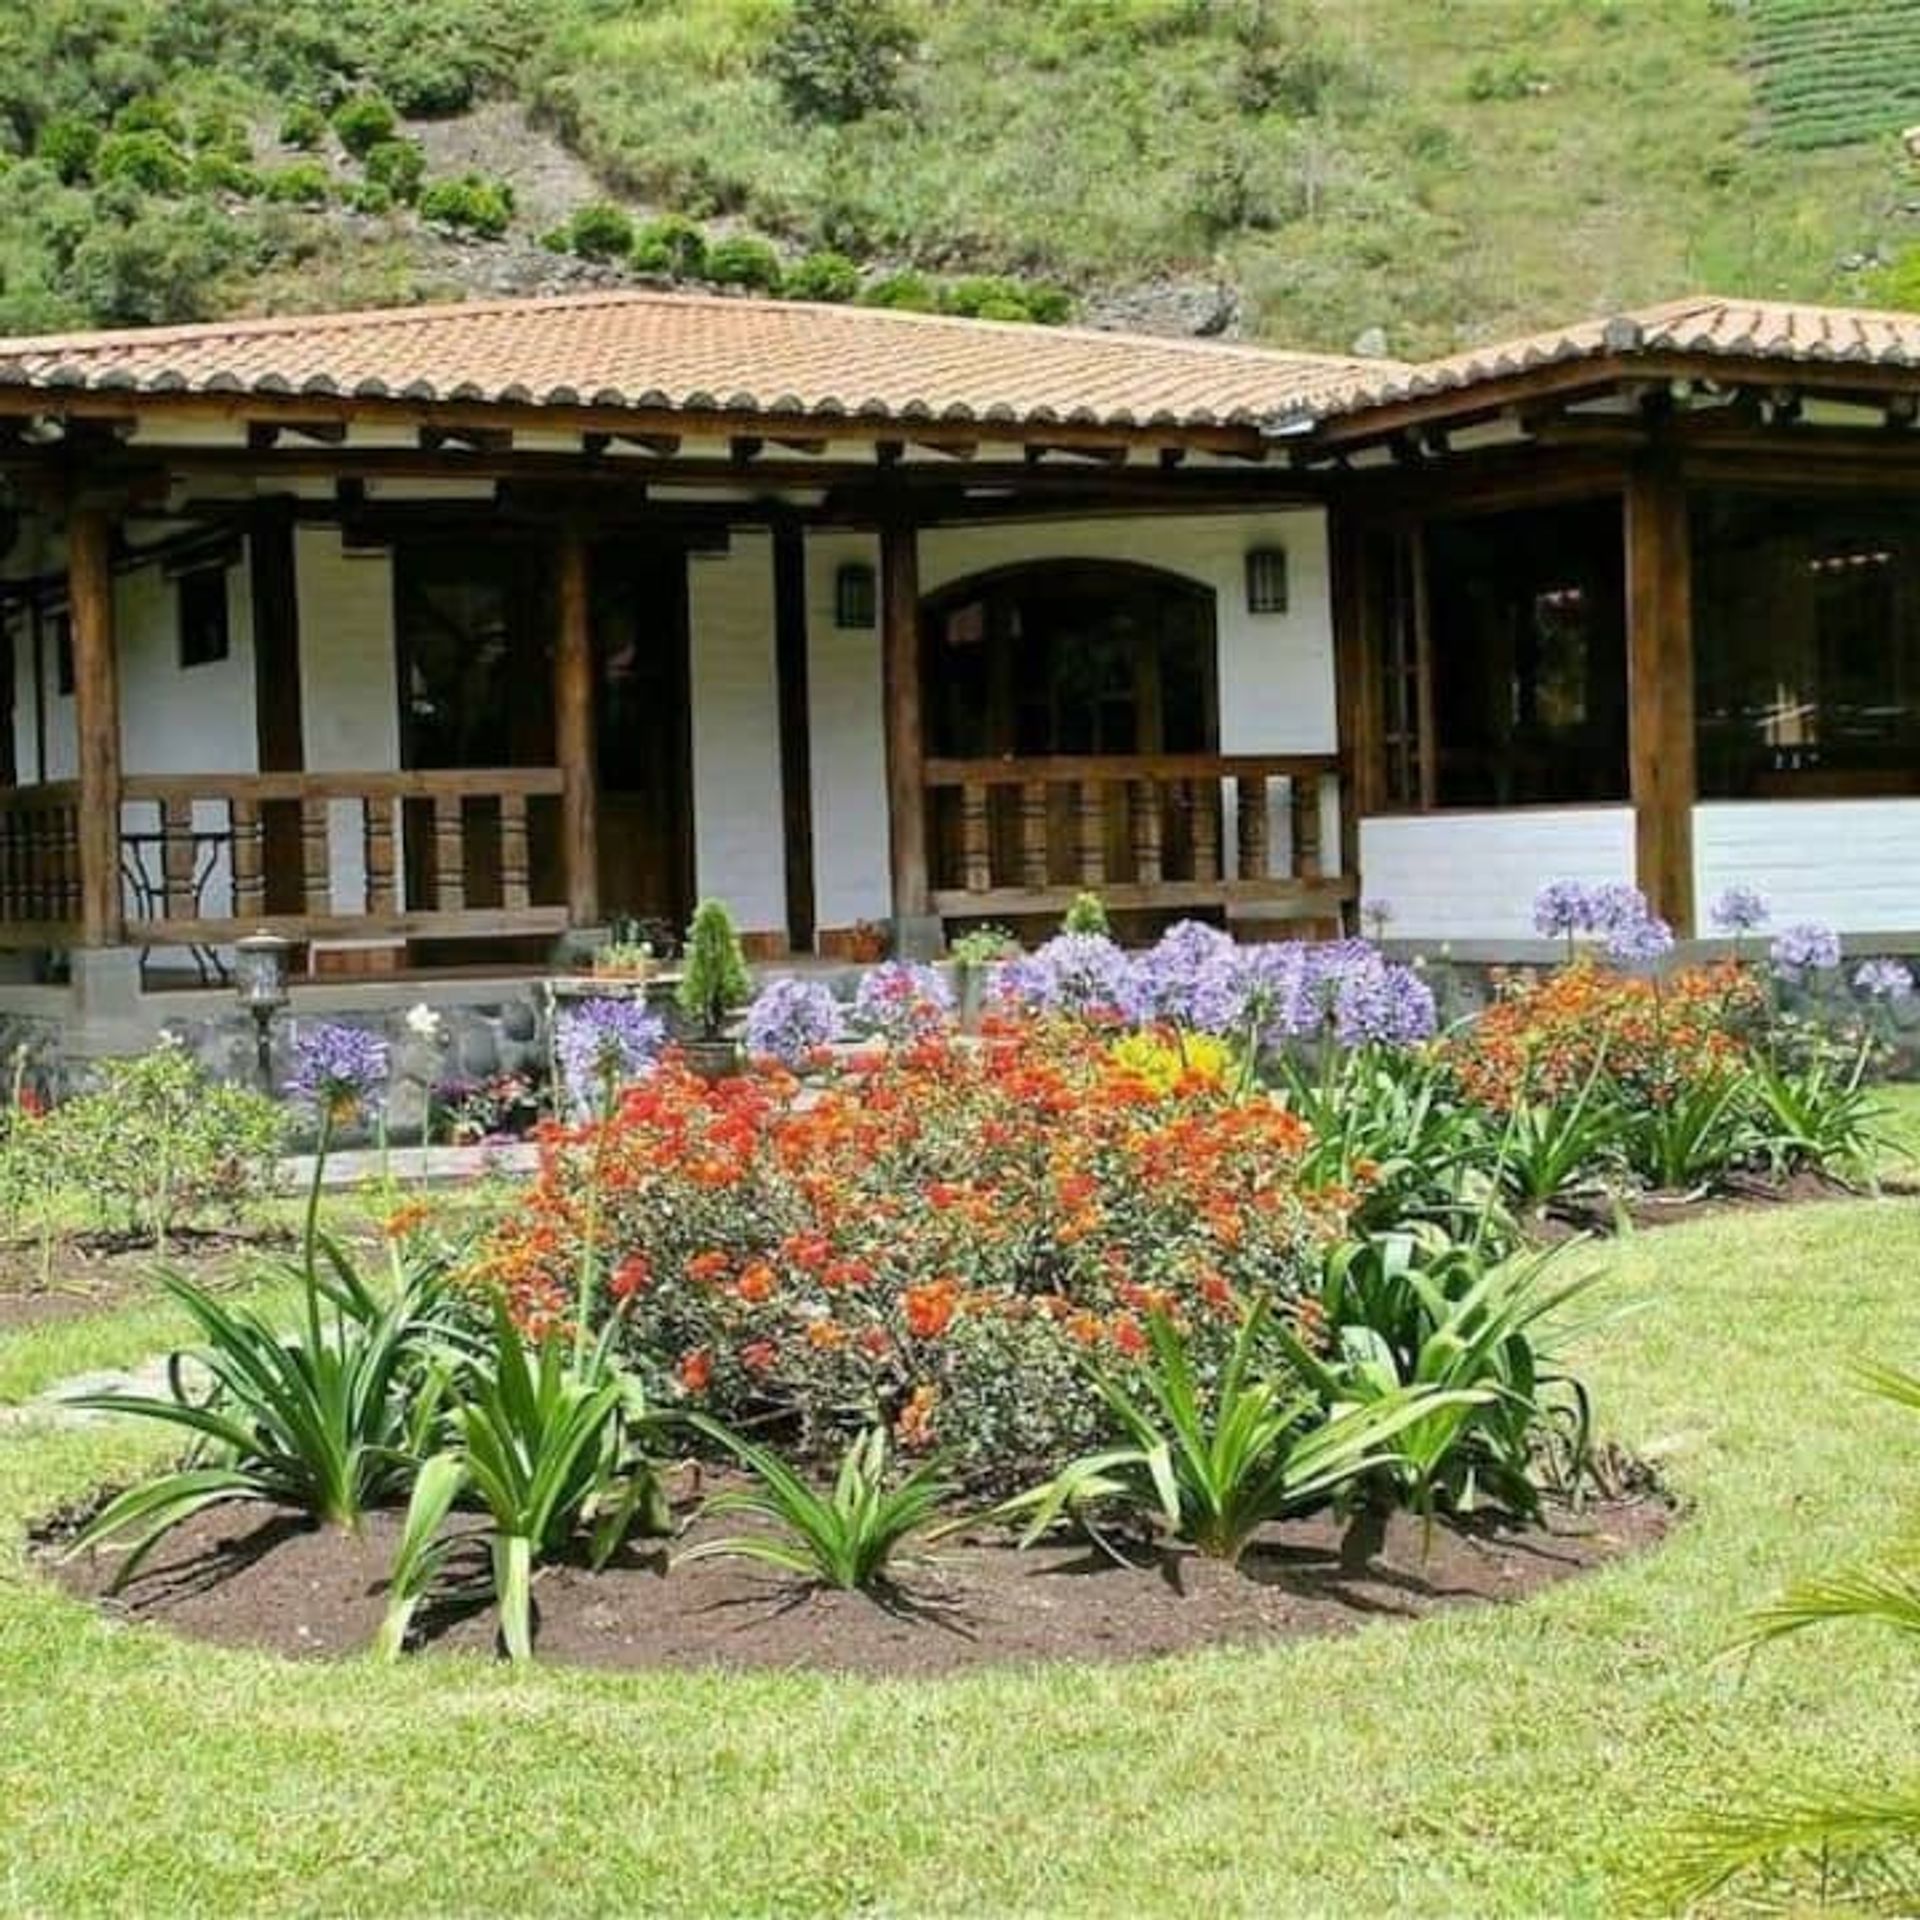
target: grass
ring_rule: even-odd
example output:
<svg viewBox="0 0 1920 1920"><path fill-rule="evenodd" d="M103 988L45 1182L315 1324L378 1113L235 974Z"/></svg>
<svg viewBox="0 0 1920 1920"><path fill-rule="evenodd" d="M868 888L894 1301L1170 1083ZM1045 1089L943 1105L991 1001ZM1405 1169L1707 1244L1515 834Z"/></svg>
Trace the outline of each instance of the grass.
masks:
<svg viewBox="0 0 1920 1920"><path fill-rule="evenodd" d="M289 1665L109 1623L38 1583L23 1566L17 1539L30 1516L150 1457L151 1441L109 1428L0 1436L0 1903L15 1911L490 1912L1192 1911L1594 1914L1621 1911L1675 1812L1756 1782L1891 1778L1909 1755L1920 1673L1904 1650L1870 1633L1782 1649L1744 1675L1707 1667L1737 1619L1790 1573L1880 1541L1911 1490L1910 1422L1838 1381L1848 1357L1920 1358L1920 1204L1888 1200L1724 1216L1609 1248L1606 1297L1638 1309L1610 1322L1587 1356L1606 1426L1656 1458L1695 1511L1663 1549L1525 1603L1262 1652L1228 1652L1133 1668L1063 1668L914 1685L796 1676L605 1676L429 1657L399 1667ZM91 1328L92 1353L126 1352L154 1330L122 1319ZM35 1354L47 1377L75 1357L64 1347ZM30 1364L0 1344L16 1386Z"/></svg>

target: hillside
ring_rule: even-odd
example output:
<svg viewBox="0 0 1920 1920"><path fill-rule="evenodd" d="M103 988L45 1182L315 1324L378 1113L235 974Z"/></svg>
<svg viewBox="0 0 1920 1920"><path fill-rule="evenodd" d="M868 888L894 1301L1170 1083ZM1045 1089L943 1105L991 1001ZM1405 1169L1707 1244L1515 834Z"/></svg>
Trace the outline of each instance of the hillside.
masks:
<svg viewBox="0 0 1920 1920"><path fill-rule="evenodd" d="M1898 137L1920 114L1920 0L1148 0L279 0L43 0L0 17L0 332L668 277L1042 320L1064 317L1345 348L1362 336L1405 355L1698 288L1836 299L1920 299L1920 171Z"/></svg>

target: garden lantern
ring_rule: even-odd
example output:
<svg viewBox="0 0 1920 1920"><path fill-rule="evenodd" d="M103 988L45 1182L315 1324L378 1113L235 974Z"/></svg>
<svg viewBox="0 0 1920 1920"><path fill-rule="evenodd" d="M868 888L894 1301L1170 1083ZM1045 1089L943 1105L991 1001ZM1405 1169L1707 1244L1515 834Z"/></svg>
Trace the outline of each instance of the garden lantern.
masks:
<svg viewBox="0 0 1920 1920"><path fill-rule="evenodd" d="M235 986L241 1005L251 1015L255 1027L257 1075L261 1092L273 1095L271 1026L275 1017L288 1003L287 970L290 943L276 935L260 932L235 942Z"/></svg>

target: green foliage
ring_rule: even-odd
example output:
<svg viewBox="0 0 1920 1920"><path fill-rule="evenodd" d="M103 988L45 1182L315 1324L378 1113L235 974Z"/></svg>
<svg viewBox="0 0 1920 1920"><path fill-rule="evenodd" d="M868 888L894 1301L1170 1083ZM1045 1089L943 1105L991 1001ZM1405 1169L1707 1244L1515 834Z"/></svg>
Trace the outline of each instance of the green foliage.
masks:
<svg viewBox="0 0 1920 1920"><path fill-rule="evenodd" d="M178 106L170 100L151 95L142 95L129 100L114 115L113 132L124 134L154 133L173 146L185 145L188 139L187 123Z"/></svg>
<svg viewBox="0 0 1920 1920"><path fill-rule="evenodd" d="M1061 929L1064 934L1110 936L1110 926L1104 902L1096 891L1086 890L1079 893L1069 907L1062 920Z"/></svg>
<svg viewBox="0 0 1920 1920"><path fill-rule="evenodd" d="M688 930L681 980L675 997L679 1009L707 1038L719 1038L729 1017L750 999L752 989L741 944L731 912L723 902L709 899L698 904Z"/></svg>
<svg viewBox="0 0 1920 1920"><path fill-rule="evenodd" d="M1770 1050L1756 1055L1747 1091L1760 1153L1777 1174L1808 1167L1835 1177L1872 1181L1876 1161L1885 1143L1881 1128L1885 1109L1878 1093L1863 1081L1869 1054L1865 1044L1854 1052L1830 1043L1803 1047L1787 1055Z"/></svg>
<svg viewBox="0 0 1920 1920"><path fill-rule="evenodd" d="M1011 957L1020 951L1019 943L1009 929L991 925L980 925L962 934L951 942L948 949L949 957L955 966L965 969L980 969Z"/></svg>
<svg viewBox="0 0 1920 1920"><path fill-rule="evenodd" d="M225 150L215 149L196 153L191 163L190 184L193 193L230 195L242 199L256 199L265 192L265 176L256 168Z"/></svg>
<svg viewBox="0 0 1920 1920"><path fill-rule="evenodd" d="M111 1500L80 1534L75 1552L130 1532L138 1534L115 1579L124 1584L168 1531L208 1507L236 1500L295 1505L327 1524L355 1526L370 1505L403 1484L437 1417L436 1390L420 1369L424 1341L441 1312L445 1269L438 1257L397 1255L390 1293L370 1284L344 1249L310 1226L303 1265L303 1332L292 1338L259 1306L224 1303L216 1294L176 1275L163 1276L163 1285L200 1332L201 1346L172 1360L168 1398L106 1393L75 1400L76 1406L127 1415L183 1432L194 1442L185 1463Z"/></svg>
<svg viewBox="0 0 1920 1920"><path fill-rule="evenodd" d="M511 225L515 200L510 184L470 172L456 180L440 181L424 188L417 203L422 216L433 223L483 238L501 238Z"/></svg>
<svg viewBox="0 0 1920 1920"><path fill-rule="evenodd" d="M375 147L393 140L397 131L398 117L391 103L377 93L356 94L341 102L333 111L330 124L342 147L355 158L365 160Z"/></svg>
<svg viewBox="0 0 1920 1920"><path fill-rule="evenodd" d="M329 125L326 115L316 106L309 102L297 102L288 108L281 121L278 135L281 145L292 149L311 152L320 149L327 139Z"/></svg>
<svg viewBox="0 0 1920 1920"><path fill-rule="evenodd" d="M640 271L669 274L678 279L700 278L706 267L707 243L703 230L695 223L681 216L667 215L648 222L637 232L631 262Z"/></svg>
<svg viewBox="0 0 1920 1920"><path fill-rule="evenodd" d="M40 130L34 149L36 156L53 168L65 184L77 184L91 178L102 139L101 133L94 123L75 115L61 115L49 120Z"/></svg>
<svg viewBox="0 0 1920 1920"><path fill-rule="evenodd" d="M596 259L616 259L628 255L635 246L635 231L631 216L622 208L609 202L595 202L577 209L567 224L565 235L567 250L584 257Z"/></svg>
<svg viewBox="0 0 1920 1920"><path fill-rule="evenodd" d="M590 1562L601 1567L637 1526L665 1527L665 1503L657 1476L639 1444L654 1428L637 1385L610 1360L606 1340L584 1351L556 1336L533 1342L519 1331L502 1302L496 1309L491 1339L462 1354L438 1376L451 1405L452 1444L425 1463L416 1481L390 1583L390 1604L376 1647L389 1659L401 1651L413 1614L444 1568L448 1547L439 1529L458 1498L470 1493L492 1521L491 1563L503 1643L515 1662L531 1658L533 1637L531 1586L534 1568L565 1553L590 1534Z"/></svg>
<svg viewBox="0 0 1920 1920"><path fill-rule="evenodd" d="M862 305L910 311L931 312L939 310L940 301L938 289L927 276L912 270L901 270L882 276L866 284L858 294L858 302Z"/></svg>
<svg viewBox="0 0 1920 1920"><path fill-rule="evenodd" d="M1770 138L1784 148L1802 152L1885 138L1920 118L1920 78L1910 57L1920 30L1920 3L1908 0L1754 0L1750 10L1757 102L1765 115Z"/></svg>
<svg viewBox="0 0 1920 1920"><path fill-rule="evenodd" d="M189 159L166 133L155 128L112 132L101 141L93 159L92 174L101 184L122 183L145 193L167 196L182 194L190 183Z"/></svg>
<svg viewBox="0 0 1920 1920"><path fill-rule="evenodd" d="M213 206L194 203L137 210L122 218L101 210L69 253L62 280L84 313L107 325L147 325L207 319L223 309L231 276L254 261L240 229Z"/></svg>
<svg viewBox="0 0 1920 1920"><path fill-rule="evenodd" d="M698 1413L688 1423L732 1453L758 1484L750 1489L724 1491L708 1498L701 1510L706 1517L746 1514L778 1530L705 1541L675 1556L682 1563L719 1555L750 1557L839 1590L870 1590L879 1585L908 1542L931 1525L943 1500L951 1494L938 1461L922 1462L896 1484L891 1484L887 1429L876 1426L851 1442L842 1456L831 1491L822 1495L775 1452Z"/></svg>
<svg viewBox="0 0 1920 1920"><path fill-rule="evenodd" d="M376 143L365 154L363 164L366 185L384 189L394 203L412 204L418 199L426 175L426 155L420 144L414 140L392 139Z"/></svg>
<svg viewBox="0 0 1920 1920"><path fill-rule="evenodd" d="M808 254L787 271L781 289L786 298L831 303L845 303L855 299L860 289L860 272L858 266L843 254L831 250Z"/></svg>
<svg viewBox="0 0 1920 1920"><path fill-rule="evenodd" d="M792 116L803 121L845 125L897 102L903 69L916 47L916 35L892 0L790 0L789 16L767 51L766 66Z"/></svg>
<svg viewBox="0 0 1920 1920"><path fill-rule="evenodd" d="M299 161L268 171L263 177L265 199L277 204L312 208L325 207L333 198L333 180L325 166L317 161Z"/></svg>
<svg viewBox="0 0 1920 1920"><path fill-rule="evenodd" d="M734 235L710 244L706 252L705 273L708 279L722 285L735 285L768 292L778 291L782 285L783 273L778 255L769 243L754 236Z"/></svg>
<svg viewBox="0 0 1920 1920"><path fill-rule="evenodd" d="M1087 1519L1088 1509L1109 1506L1157 1517L1169 1533L1205 1553L1237 1564L1260 1527L1287 1514L1330 1499L1354 1483L1391 1467L1398 1456L1389 1447L1417 1424L1481 1402L1481 1393L1418 1385L1392 1387L1361 1403L1342 1404L1323 1420L1307 1394L1283 1394L1282 1382L1261 1365L1261 1347L1271 1319L1270 1303L1259 1301L1247 1314L1216 1382L1208 1389L1183 1336L1162 1312L1149 1316L1150 1359L1131 1380L1095 1369L1095 1384L1128 1444L1085 1455L1047 1482L1005 1504L1002 1514L1027 1521L1024 1539L1030 1542L1068 1513Z"/></svg>
<svg viewBox="0 0 1920 1920"><path fill-rule="evenodd" d="M343 195L343 204L353 212L370 217L380 218L392 214L399 204L392 190L381 182L373 180L362 180L348 186Z"/></svg>

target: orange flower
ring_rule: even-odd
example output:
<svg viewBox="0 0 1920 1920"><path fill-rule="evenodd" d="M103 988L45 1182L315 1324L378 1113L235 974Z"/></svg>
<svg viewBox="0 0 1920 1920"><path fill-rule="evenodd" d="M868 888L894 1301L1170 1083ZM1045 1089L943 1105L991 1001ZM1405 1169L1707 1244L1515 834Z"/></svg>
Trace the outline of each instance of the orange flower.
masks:
<svg viewBox="0 0 1920 1920"><path fill-rule="evenodd" d="M762 1373L770 1371L778 1361L778 1349L774 1342L762 1339L749 1343L741 1348L738 1355L741 1363L749 1372Z"/></svg>
<svg viewBox="0 0 1920 1920"><path fill-rule="evenodd" d="M719 1279L726 1273L731 1263L728 1254L717 1249L700 1252L688 1261L686 1270L688 1279L696 1283L703 1283Z"/></svg>
<svg viewBox="0 0 1920 1920"><path fill-rule="evenodd" d="M740 1299L751 1304L760 1304L772 1298L777 1288L777 1277L772 1267L762 1260L748 1266L741 1275L735 1288Z"/></svg>
<svg viewBox="0 0 1920 1920"><path fill-rule="evenodd" d="M884 1329L876 1326L870 1326L862 1330L858 1340L859 1351L869 1359L877 1360L885 1358L892 1350L892 1341Z"/></svg>
<svg viewBox="0 0 1920 1920"><path fill-rule="evenodd" d="M951 1321L959 1290L952 1279L942 1279L907 1288L903 1296L903 1307L909 1332L918 1339L931 1340L943 1333Z"/></svg>
<svg viewBox="0 0 1920 1920"><path fill-rule="evenodd" d="M429 1202L418 1199L401 1204L388 1214L382 1224L383 1233L390 1239L403 1239L416 1232L432 1218L432 1208Z"/></svg>
<svg viewBox="0 0 1920 1920"><path fill-rule="evenodd" d="M931 1384L922 1384L916 1387L896 1421L896 1435L901 1445L910 1450L923 1450L933 1442L933 1415L939 1399L939 1389Z"/></svg>
<svg viewBox="0 0 1920 1920"><path fill-rule="evenodd" d="M636 1295L645 1289L651 1277L650 1265L643 1254L636 1252L628 1255L615 1267L610 1279L610 1291L614 1299L624 1301Z"/></svg>
<svg viewBox="0 0 1920 1920"><path fill-rule="evenodd" d="M706 1348L698 1348L685 1353L680 1359L676 1372L678 1381L683 1390L690 1394L704 1393L710 1382L712 1373L712 1356Z"/></svg>
<svg viewBox="0 0 1920 1920"><path fill-rule="evenodd" d="M1149 1343L1138 1322L1129 1314L1119 1314L1114 1316L1108 1327L1108 1335L1117 1350L1131 1357L1140 1357L1149 1351Z"/></svg>
<svg viewBox="0 0 1920 1920"><path fill-rule="evenodd" d="M836 1321L822 1319L809 1323L806 1335L809 1346L818 1351L832 1352L840 1350L846 1345L848 1336L845 1327Z"/></svg>

